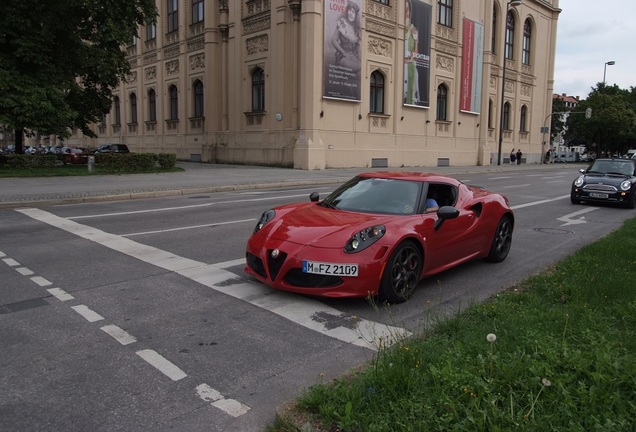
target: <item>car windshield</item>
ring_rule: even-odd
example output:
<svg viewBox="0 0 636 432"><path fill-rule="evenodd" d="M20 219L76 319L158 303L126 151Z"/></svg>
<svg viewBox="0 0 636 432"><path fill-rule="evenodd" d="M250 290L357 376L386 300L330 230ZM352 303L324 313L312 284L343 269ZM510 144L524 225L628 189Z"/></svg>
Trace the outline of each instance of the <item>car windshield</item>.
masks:
<svg viewBox="0 0 636 432"><path fill-rule="evenodd" d="M414 214L417 210L423 183L403 180L356 177L343 185L325 198L322 205L342 210L370 213L391 214Z"/></svg>
<svg viewBox="0 0 636 432"><path fill-rule="evenodd" d="M631 176L634 175L634 163L630 161L597 160L589 167L588 172L606 174L627 175Z"/></svg>

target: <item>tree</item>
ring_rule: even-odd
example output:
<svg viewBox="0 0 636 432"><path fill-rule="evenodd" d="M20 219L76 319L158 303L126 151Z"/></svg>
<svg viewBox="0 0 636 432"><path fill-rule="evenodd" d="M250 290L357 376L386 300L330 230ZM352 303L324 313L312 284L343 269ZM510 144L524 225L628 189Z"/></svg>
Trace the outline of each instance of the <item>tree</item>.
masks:
<svg viewBox="0 0 636 432"><path fill-rule="evenodd" d="M554 97L552 101L552 109L550 133L550 142L554 141L560 135L565 132L566 123L564 120L567 116L561 115L556 113L563 113L569 111L564 100L558 97Z"/></svg>
<svg viewBox="0 0 636 432"><path fill-rule="evenodd" d="M45 135L69 136L70 129L77 128L90 137L96 135L88 128L110 110L112 91L131 71L122 47L130 44L137 35L138 26L156 20L155 0L1 0L0 5L0 124L16 131L16 152L22 153L22 138L24 130Z"/></svg>

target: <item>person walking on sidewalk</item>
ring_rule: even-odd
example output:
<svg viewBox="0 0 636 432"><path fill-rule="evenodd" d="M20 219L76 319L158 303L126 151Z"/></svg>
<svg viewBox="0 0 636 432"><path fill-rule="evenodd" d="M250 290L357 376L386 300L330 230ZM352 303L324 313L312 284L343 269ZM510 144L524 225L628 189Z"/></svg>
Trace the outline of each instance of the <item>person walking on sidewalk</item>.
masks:
<svg viewBox="0 0 636 432"><path fill-rule="evenodd" d="M510 158L510 163L511 165L515 165L516 163L516 156L514 148L513 148L510 153L509 160Z"/></svg>
<svg viewBox="0 0 636 432"><path fill-rule="evenodd" d="M521 163L522 153L520 149L518 149L516 155L517 165L520 165Z"/></svg>

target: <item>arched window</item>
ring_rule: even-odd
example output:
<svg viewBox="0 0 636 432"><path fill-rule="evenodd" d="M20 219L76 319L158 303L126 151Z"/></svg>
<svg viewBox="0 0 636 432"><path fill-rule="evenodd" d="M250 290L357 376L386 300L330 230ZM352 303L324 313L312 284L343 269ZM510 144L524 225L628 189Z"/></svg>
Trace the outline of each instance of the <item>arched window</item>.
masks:
<svg viewBox="0 0 636 432"><path fill-rule="evenodd" d="M532 26L531 25L530 19L527 19L524 24L524 28L522 48L522 63L525 65L530 65L531 47Z"/></svg>
<svg viewBox="0 0 636 432"><path fill-rule="evenodd" d="M505 52L504 54L506 59L512 60L513 58L514 41L515 25L515 19L513 11L508 11L506 23L505 42Z"/></svg>
<svg viewBox="0 0 636 432"><path fill-rule="evenodd" d="M131 120L130 118L131 123L136 124L137 122L137 100L136 95L135 93L131 93L129 99L130 97Z"/></svg>
<svg viewBox="0 0 636 432"><path fill-rule="evenodd" d="M509 102L504 103L503 118L503 129L506 130L510 130L510 116L511 106Z"/></svg>
<svg viewBox="0 0 636 432"><path fill-rule="evenodd" d="M204 112L203 85L200 80L196 80L194 84L194 118L204 118Z"/></svg>
<svg viewBox="0 0 636 432"><path fill-rule="evenodd" d="M149 116L148 120L151 122L156 122L156 94L154 90L155 89L149 89L148 92L148 108Z"/></svg>
<svg viewBox="0 0 636 432"><path fill-rule="evenodd" d="M170 120L178 120L178 91L176 86L172 84L169 88L170 110Z"/></svg>
<svg viewBox="0 0 636 432"><path fill-rule="evenodd" d="M264 71L260 68L256 68L252 74L252 112L263 112L265 109L265 86Z"/></svg>
<svg viewBox="0 0 636 432"><path fill-rule="evenodd" d="M520 132L527 132L527 127L526 129L527 123L527 107L528 106L524 105L521 107L520 116L520 124L519 128Z"/></svg>
<svg viewBox="0 0 636 432"><path fill-rule="evenodd" d="M438 23L448 27L452 27L453 15L453 0L438 0Z"/></svg>
<svg viewBox="0 0 636 432"><path fill-rule="evenodd" d="M384 113L384 76L380 72L376 70L371 74L370 81L370 113Z"/></svg>
<svg viewBox="0 0 636 432"><path fill-rule="evenodd" d="M120 100L118 96L115 96L114 101L114 124L116 125L120 125L121 123L121 111Z"/></svg>
<svg viewBox="0 0 636 432"><path fill-rule="evenodd" d="M447 88L444 84L440 84L437 89L437 114L436 119L438 120L447 121L447 103L448 93Z"/></svg>

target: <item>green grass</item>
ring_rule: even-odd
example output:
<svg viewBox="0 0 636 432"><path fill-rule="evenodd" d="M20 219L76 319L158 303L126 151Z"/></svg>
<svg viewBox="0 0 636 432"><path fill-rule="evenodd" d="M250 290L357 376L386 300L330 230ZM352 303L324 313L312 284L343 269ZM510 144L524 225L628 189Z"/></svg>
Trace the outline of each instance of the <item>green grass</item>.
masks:
<svg viewBox="0 0 636 432"><path fill-rule="evenodd" d="M169 170L157 168L151 171L116 171L108 170L95 166L93 173L89 173L87 165L62 165L54 167L22 168L14 168L0 167L0 178L17 177L47 177L70 176L106 175L127 174L155 172L180 172L184 169L176 167Z"/></svg>
<svg viewBox="0 0 636 432"><path fill-rule="evenodd" d="M402 340L390 347L382 348L366 368L331 382L311 387L288 409L280 411L275 422L266 429L270 432L323 431L363 432L494 431L636 431L636 248L636 221L628 220L621 229L574 254L549 270L452 318L438 323L426 335ZM488 334L497 336L494 342L487 340Z"/></svg>

